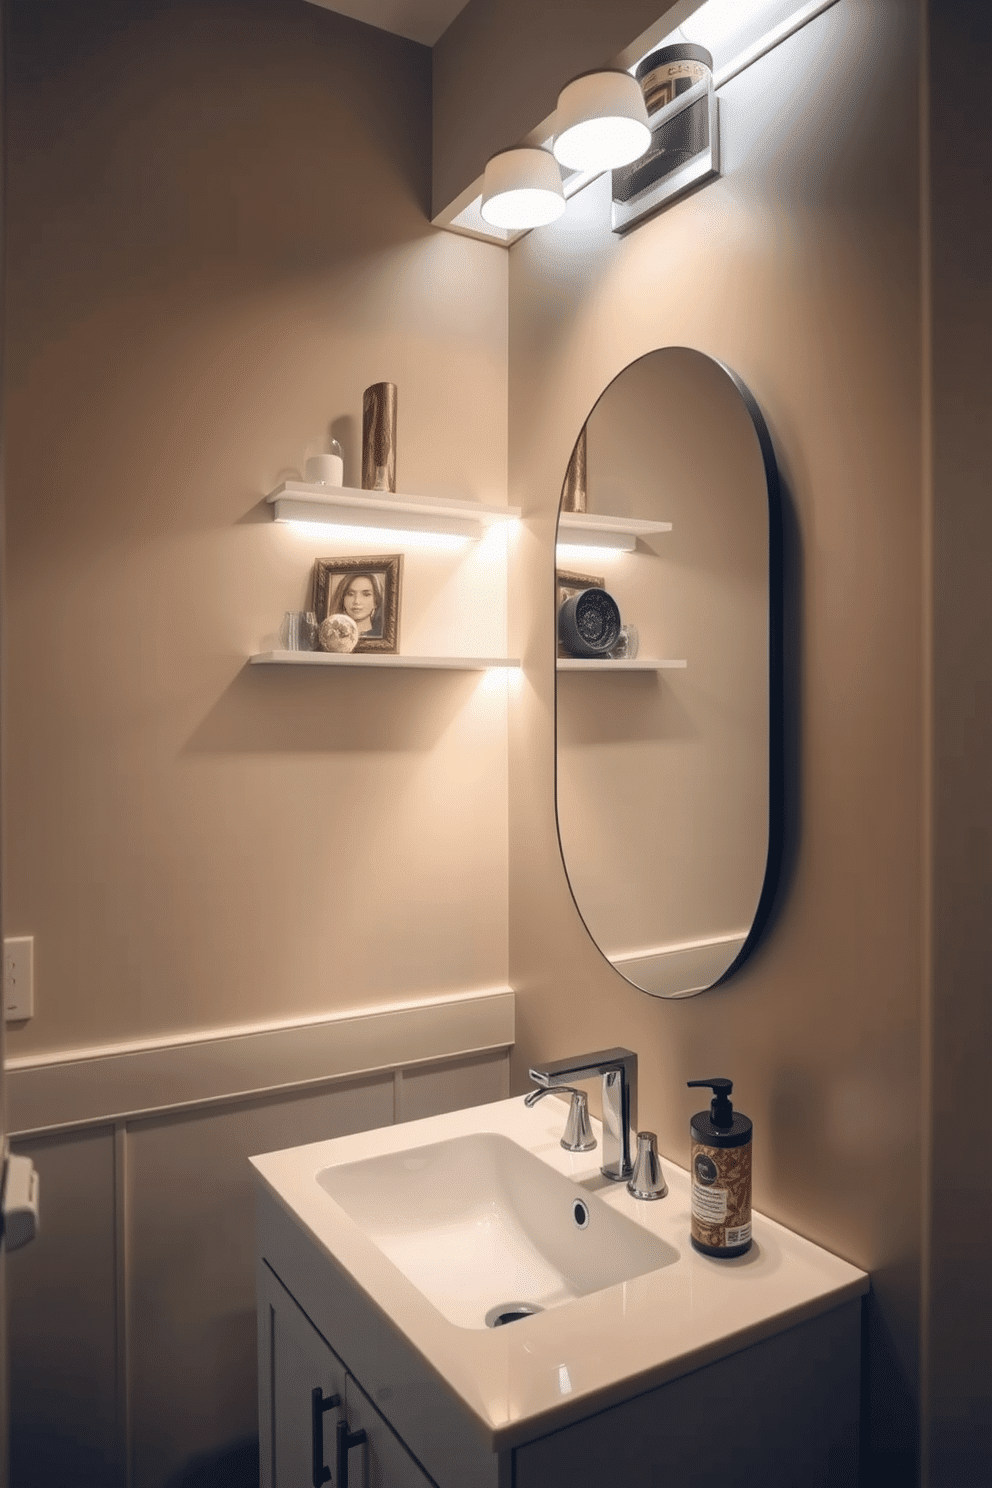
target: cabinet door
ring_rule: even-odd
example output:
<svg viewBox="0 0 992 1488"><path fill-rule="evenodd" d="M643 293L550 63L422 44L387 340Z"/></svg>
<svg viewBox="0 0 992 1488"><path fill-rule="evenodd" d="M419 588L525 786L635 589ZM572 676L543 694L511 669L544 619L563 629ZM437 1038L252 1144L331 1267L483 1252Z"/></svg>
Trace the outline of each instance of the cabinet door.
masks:
<svg viewBox="0 0 992 1488"><path fill-rule="evenodd" d="M349 1455L348 1488L435 1488L433 1480L429 1478L355 1380L350 1374L347 1379L346 1412L350 1432L365 1430L367 1442L352 1449Z"/></svg>
<svg viewBox="0 0 992 1488"><path fill-rule="evenodd" d="M258 1283L260 1475L261 1488L310 1488L316 1479L336 1488L335 1455L336 1424L343 1416L347 1377L343 1365L269 1268L260 1261ZM323 1411L320 1405L336 1398L338 1403ZM322 1392L315 1403L314 1390Z"/></svg>

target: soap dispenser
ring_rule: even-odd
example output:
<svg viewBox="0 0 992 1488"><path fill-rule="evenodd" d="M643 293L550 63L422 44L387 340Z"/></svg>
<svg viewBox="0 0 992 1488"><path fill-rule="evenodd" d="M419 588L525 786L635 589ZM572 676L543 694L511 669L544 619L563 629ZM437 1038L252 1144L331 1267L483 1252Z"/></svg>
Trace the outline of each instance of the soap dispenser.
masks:
<svg viewBox="0 0 992 1488"><path fill-rule="evenodd" d="M743 1255L751 1248L751 1187L752 1121L734 1109L729 1098L733 1088L732 1081L725 1078L687 1081L688 1087L708 1087L714 1092L710 1110L697 1113L691 1118L691 1242L694 1248L710 1256L729 1258Z"/></svg>

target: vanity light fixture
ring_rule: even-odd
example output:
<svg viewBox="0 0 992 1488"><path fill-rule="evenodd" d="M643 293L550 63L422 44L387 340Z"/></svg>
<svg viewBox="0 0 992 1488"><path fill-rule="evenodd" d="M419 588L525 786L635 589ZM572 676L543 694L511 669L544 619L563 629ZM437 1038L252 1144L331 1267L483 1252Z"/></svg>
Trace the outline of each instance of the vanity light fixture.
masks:
<svg viewBox="0 0 992 1488"><path fill-rule="evenodd" d="M559 94L556 113L556 134L552 152L559 164L573 171L600 172L628 165L646 152L652 142L646 107L639 82L627 72L615 68L581 74L568 83Z"/></svg>
<svg viewBox="0 0 992 1488"><path fill-rule="evenodd" d="M551 224L566 210L560 171L555 159L548 151L538 147L515 147L497 153L489 159L485 168L481 208L482 218L492 226L510 230L522 230Z"/></svg>

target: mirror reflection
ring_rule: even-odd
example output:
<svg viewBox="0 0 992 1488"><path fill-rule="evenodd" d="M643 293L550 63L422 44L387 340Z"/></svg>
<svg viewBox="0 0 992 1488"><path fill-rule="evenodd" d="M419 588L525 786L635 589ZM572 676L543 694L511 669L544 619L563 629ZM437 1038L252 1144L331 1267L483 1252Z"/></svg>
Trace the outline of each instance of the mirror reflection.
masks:
<svg viewBox="0 0 992 1488"><path fill-rule="evenodd" d="M664 348L633 362L608 386L587 419L564 480L556 553L559 648L556 695L558 824L563 858L576 905L598 948L631 983L656 996L686 996L711 986L740 964L754 943L773 886L769 849L770 541L777 516L777 481L765 424L745 387L720 363L692 349ZM621 628L604 624L613 613L602 598L581 599L591 589L613 598Z"/></svg>

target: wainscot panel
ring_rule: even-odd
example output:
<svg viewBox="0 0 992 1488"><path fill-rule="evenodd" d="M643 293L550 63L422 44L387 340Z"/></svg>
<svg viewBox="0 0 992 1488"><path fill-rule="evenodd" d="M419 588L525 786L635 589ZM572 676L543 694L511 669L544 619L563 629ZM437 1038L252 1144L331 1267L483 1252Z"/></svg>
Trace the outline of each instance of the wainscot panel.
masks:
<svg viewBox="0 0 992 1488"><path fill-rule="evenodd" d="M105 1488L185 1488L221 1482L228 1488L258 1485L253 1196L248 1155L499 1099L509 1094L509 1050L514 1037L512 991L496 988L290 1026L221 1030L201 1037L10 1062L7 1076L12 1146L32 1157L42 1178L39 1239L8 1262L12 1379L12 1445L16 1488L50 1488L71 1464L72 1480Z"/></svg>

